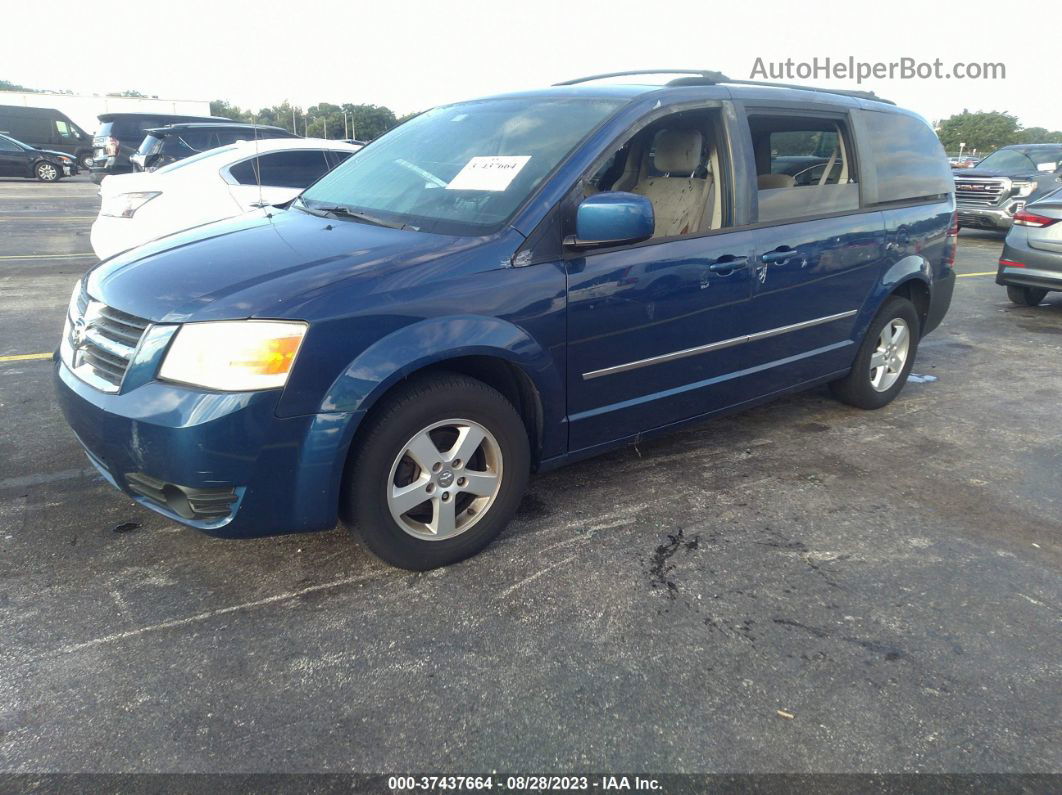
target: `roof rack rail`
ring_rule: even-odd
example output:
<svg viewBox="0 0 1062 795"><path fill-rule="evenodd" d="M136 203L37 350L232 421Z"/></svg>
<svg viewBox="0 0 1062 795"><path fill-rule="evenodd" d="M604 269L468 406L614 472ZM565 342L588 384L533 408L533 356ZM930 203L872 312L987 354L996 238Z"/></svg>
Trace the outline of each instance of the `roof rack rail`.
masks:
<svg viewBox="0 0 1062 795"><path fill-rule="evenodd" d="M669 81L666 85L675 87L682 86L711 85L729 84L733 85L758 86L827 93L858 98L895 105L893 101L877 96L874 92L868 91L824 88L774 82L732 79L718 71L686 69L647 69L607 73L589 76L556 83L555 86L567 86L609 78L630 76L668 74L691 75Z"/></svg>

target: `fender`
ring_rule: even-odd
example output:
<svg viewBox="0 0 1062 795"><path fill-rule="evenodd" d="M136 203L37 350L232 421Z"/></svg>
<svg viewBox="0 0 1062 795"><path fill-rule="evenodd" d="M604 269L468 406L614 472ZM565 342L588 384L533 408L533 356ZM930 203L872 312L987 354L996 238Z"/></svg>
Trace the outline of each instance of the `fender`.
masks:
<svg viewBox="0 0 1062 795"><path fill-rule="evenodd" d="M564 382L559 363L528 332L514 324L496 317L476 315L459 315L426 319L404 327L370 345L349 364L326 392L318 409L320 413L350 413L357 422L396 383L423 368L460 357L483 356L500 359L516 366L529 378L540 399L543 429L542 450L543 458L566 452L566 429L564 411ZM352 437L355 429L351 427L345 435Z"/></svg>
<svg viewBox="0 0 1062 795"><path fill-rule="evenodd" d="M932 294L933 284L931 263L924 257L917 254L912 254L903 257L888 268L875 286L865 305L854 330L854 339L859 342L887 297L903 284L913 280L921 282Z"/></svg>

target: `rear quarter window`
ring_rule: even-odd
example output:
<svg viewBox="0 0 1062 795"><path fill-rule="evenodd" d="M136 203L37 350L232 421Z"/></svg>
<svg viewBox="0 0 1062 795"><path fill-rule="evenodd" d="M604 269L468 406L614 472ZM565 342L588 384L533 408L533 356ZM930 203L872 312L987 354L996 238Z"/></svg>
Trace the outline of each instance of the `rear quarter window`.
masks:
<svg viewBox="0 0 1062 795"><path fill-rule="evenodd" d="M933 130L923 121L916 117L894 112L864 111L863 117L871 158L877 181L878 203L885 203L931 197L951 193L954 189L953 177L943 148Z"/></svg>

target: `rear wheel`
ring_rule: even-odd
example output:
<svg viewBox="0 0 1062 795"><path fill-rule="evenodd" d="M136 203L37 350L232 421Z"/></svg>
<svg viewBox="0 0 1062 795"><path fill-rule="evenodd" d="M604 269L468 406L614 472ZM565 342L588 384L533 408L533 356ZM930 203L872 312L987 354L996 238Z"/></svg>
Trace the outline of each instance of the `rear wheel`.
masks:
<svg viewBox="0 0 1062 795"><path fill-rule="evenodd" d="M44 182L52 182L56 181L60 178L61 174L59 167L46 161L41 161L35 167L34 172L37 179Z"/></svg>
<svg viewBox="0 0 1062 795"><path fill-rule="evenodd" d="M383 560L406 569L424 570L457 562L480 551L502 531L512 518L523 495L529 474L530 456L527 432L517 411L500 393L483 383L461 375L449 374L418 380L400 388L370 419L350 465L343 507L344 521L352 523L368 547Z"/></svg>
<svg viewBox="0 0 1062 795"><path fill-rule="evenodd" d="M1018 305L1033 307L1038 305L1043 301L1047 294L1048 290L1042 288L1038 288L1016 285L1007 285L1007 293L1009 300Z"/></svg>
<svg viewBox="0 0 1062 795"><path fill-rule="evenodd" d="M903 388L914 361L919 340L920 323L917 312L910 300L892 295L885 303L871 324L858 352L851 372L844 378L830 384L833 395L844 402L863 409L878 409L890 403Z"/></svg>
<svg viewBox="0 0 1062 795"><path fill-rule="evenodd" d="M79 159L80 166L83 170L87 170L91 169L93 162L93 154L90 152L81 155Z"/></svg>

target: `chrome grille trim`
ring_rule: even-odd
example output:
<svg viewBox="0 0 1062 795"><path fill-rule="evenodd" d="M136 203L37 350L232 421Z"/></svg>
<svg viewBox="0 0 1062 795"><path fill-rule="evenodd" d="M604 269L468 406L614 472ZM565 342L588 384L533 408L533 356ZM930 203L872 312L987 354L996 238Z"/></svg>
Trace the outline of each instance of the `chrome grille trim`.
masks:
<svg viewBox="0 0 1062 795"><path fill-rule="evenodd" d="M118 392L130 363L144 334L150 326L150 321L113 308L92 299L83 288L69 308L66 327L60 348L61 359L78 378L101 391L112 393Z"/></svg>

